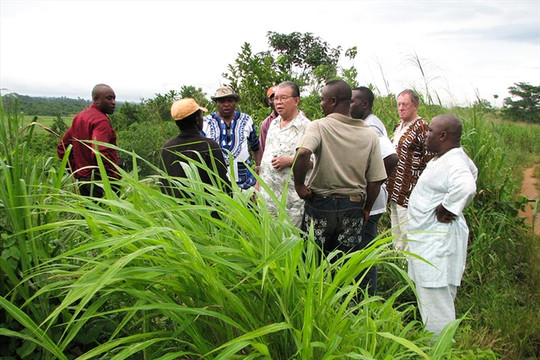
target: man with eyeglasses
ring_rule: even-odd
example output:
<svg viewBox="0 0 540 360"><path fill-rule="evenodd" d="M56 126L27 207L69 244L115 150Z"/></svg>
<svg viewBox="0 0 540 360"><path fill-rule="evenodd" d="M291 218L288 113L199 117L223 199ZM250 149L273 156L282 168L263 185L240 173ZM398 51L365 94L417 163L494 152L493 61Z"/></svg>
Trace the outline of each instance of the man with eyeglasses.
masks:
<svg viewBox="0 0 540 360"><path fill-rule="evenodd" d="M299 109L300 93L298 86L294 82L286 81L279 84L275 90L274 99L274 106L279 116L270 123L266 140L266 147L261 162L260 176L268 188L260 186L261 195L266 201L271 212L277 215L278 207L273 199L272 194L280 201L286 195L286 210L293 224L299 227L302 219L304 202L295 191L292 180L285 193L286 184L291 180L291 167L294 161L297 143L304 134L306 128L310 121Z"/></svg>
<svg viewBox="0 0 540 360"><path fill-rule="evenodd" d="M212 139L218 143L223 151L226 164L230 171L229 158L232 155L234 172L233 174L229 173L231 181L235 180L238 185L241 189L248 189L256 184L256 180L250 170L252 163L252 155L255 162L255 171L259 170L260 163L262 154L259 141L253 120L249 115L240 112L236 110L236 103L240 101L240 97L230 86L225 86L219 88L211 99L216 102L218 111L204 117L203 134L207 137Z"/></svg>

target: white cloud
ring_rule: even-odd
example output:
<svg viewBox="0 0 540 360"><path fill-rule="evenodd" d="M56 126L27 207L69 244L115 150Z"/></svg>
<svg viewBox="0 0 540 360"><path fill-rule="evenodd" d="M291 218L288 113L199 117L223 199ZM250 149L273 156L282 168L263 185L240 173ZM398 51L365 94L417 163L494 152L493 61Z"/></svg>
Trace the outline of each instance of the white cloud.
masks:
<svg viewBox="0 0 540 360"><path fill-rule="evenodd" d="M311 32L333 46L358 47L358 55L354 63L359 71L359 81L376 85L383 94L394 93L411 86L421 87L424 82L417 66L412 66L409 59L416 54L421 59L432 89L448 100L464 103L475 101L475 91L490 101L494 93L505 98L509 86L521 81L540 84L540 1L425 1L411 2L389 1L71 1L28 1L0 0L0 87L23 94L49 96L88 97L93 85L100 82L108 83L114 88L119 99L135 101L187 85L202 87L209 95L224 81L221 75L236 58L244 42L250 43L254 52L268 49L266 34L270 30L282 33ZM383 81L383 75L389 84L388 91Z"/></svg>

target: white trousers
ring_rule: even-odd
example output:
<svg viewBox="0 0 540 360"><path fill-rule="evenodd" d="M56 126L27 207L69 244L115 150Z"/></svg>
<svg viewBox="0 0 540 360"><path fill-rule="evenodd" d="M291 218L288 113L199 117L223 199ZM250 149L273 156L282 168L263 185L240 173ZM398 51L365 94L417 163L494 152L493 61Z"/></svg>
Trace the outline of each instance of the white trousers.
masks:
<svg viewBox="0 0 540 360"><path fill-rule="evenodd" d="M408 217L408 208L401 206L394 202L390 200L390 217L392 229L392 235L397 236L393 239L394 249L401 251L406 251L408 247L406 240L407 227Z"/></svg>
<svg viewBox="0 0 540 360"><path fill-rule="evenodd" d="M426 330L435 334L438 335L448 323L456 319L454 303L457 291L457 287L453 285L449 285L445 287L429 288L416 285L416 288L418 296L418 303L420 314Z"/></svg>

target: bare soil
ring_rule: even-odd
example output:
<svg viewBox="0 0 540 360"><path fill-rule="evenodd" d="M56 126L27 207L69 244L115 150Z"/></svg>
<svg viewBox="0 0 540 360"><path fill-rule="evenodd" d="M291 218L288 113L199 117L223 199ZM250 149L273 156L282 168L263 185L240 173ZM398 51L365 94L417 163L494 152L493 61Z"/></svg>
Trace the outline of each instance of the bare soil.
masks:
<svg viewBox="0 0 540 360"><path fill-rule="evenodd" d="M534 167L529 168L524 171L524 177L521 190L521 194L531 200L539 199L540 197L539 192L536 186L537 179L533 176L535 165ZM533 214L533 210L532 206L534 206L534 202L530 202L526 207L526 212L520 212L520 217L526 217L526 223L532 226ZM535 230L535 234L540 236L540 213L537 214L534 228Z"/></svg>

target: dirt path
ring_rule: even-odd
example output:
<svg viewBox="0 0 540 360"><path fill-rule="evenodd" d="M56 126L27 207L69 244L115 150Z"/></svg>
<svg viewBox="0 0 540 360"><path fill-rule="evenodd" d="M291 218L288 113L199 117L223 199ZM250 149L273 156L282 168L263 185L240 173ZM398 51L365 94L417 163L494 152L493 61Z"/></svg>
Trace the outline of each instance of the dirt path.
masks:
<svg viewBox="0 0 540 360"><path fill-rule="evenodd" d="M521 195L522 195L530 199L536 199L540 198L539 192L536 187L536 183L537 179L533 177L533 172L535 167L534 166L524 171L524 177L522 185ZM530 205L534 203L530 203L526 207L526 211L520 213L520 216L526 218L526 223L532 226L533 210ZM535 233L540 236L540 213L536 215L535 228Z"/></svg>

